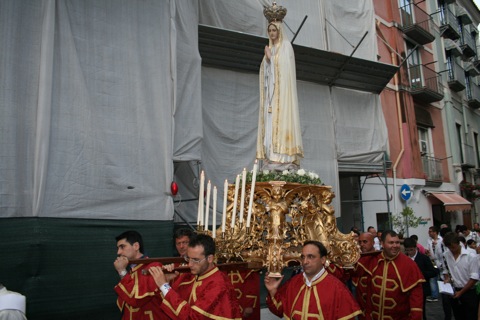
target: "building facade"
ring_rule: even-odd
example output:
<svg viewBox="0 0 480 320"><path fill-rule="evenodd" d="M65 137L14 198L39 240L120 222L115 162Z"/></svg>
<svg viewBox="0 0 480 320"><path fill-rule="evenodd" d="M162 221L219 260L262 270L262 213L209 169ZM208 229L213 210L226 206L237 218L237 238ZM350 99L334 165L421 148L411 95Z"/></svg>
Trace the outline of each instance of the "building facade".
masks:
<svg viewBox="0 0 480 320"><path fill-rule="evenodd" d="M480 115L478 111L480 95L477 64L478 60L477 51L478 25L480 13L473 1L461 1L441 0L424 1L396 0L386 1L374 0L379 61L398 66L399 70L381 94L382 105L389 133L389 158L391 165L386 171L386 178L382 181L367 176L360 178L359 185L364 184L361 199L373 199L387 190L391 207L391 215L397 215L407 206L412 208L416 216L423 218L419 227L406 229L407 235L416 234L425 242L429 226L446 223L454 227L458 224L473 225L478 219L475 200L476 191L472 191L478 180ZM379 229L390 228L384 206L372 201L364 201L362 208L363 225L374 225Z"/></svg>

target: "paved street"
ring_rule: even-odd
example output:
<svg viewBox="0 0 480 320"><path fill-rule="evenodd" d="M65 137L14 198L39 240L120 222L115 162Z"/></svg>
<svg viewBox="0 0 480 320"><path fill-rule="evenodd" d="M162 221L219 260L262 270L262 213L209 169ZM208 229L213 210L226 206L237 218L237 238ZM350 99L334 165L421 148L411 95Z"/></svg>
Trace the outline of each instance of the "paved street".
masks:
<svg viewBox="0 0 480 320"><path fill-rule="evenodd" d="M434 302L428 302L427 300L426 307L426 311L427 319L436 320L443 320L444 318L444 313L443 311L441 299L438 300L440 301ZM453 314L452 316L452 320L454 319Z"/></svg>
<svg viewBox="0 0 480 320"><path fill-rule="evenodd" d="M438 302L427 302L426 306L427 318L429 320L442 320L444 319L444 315L442 305L441 299L440 298ZM454 320L455 319L452 312L452 318L450 319Z"/></svg>

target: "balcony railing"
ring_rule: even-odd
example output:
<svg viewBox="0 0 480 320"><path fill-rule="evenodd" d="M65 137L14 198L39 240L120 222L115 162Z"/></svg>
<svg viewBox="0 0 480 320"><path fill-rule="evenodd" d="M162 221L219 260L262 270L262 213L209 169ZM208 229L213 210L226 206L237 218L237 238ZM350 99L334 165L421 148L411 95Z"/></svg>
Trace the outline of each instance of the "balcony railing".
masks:
<svg viewBox="0 0 480 320"><path fill-rule="evenodd" d="M422 162L424 173L425 173L427 177L426 179L432 181L442 181L443 179L443 172L442 167L441 160L436 158L424 155L423 157L422 155Z"/></svg>
<svg viewBox="0 0 480 320"><path fill-rule="evenodd" d="M466 87L466 93L468 104L471 108L477 109L480 108L480 90L479 86L471 82L469 82Z"/></svg>
<svg viewBox="0 0 480 320"><path fill-rule="evenodd" d="M413 98L423 102L428 103L439 101L443 98L444 94L443 91L443 87L441 83L440 75L436 72L427 66L423 65L414 65L409 67L410 85L410 92Z"/></svg>
<svg viewBox="0 0 480 320"><path fill-rule="evenodd" d="M435 32L438 28L433 21L429 15L422 9L413 3L410 3L400 8L401 14L401 27L403 32L409 37L418 43L422 45L432 42L435 38Z"/></svg>
<svg viewBox="0 0 480 320"><path fill-rule="evenodd" d="M462 48L464 56L467 58L474 57L476 57L477 54L476 49L476 43L474 37L473 37L469 27L465 26L462 31L461 38L461 42L460 47Z"/></svg>
<svg viewBox="0 0 480 320"><path fill-rule="evenodd" d="M460 38L459 30L459 26L457 18L447 5L441 7L439 12L440 16L440 32L442 36L453 40Z"/></svg>
<svg viewBox="0 0 480 320"><path fill-rule="evenodd" d="M465 72L458 62L454 58L450 57L447 59L448 75L448 84L450 88L451 89L456 92L459 92L465 89Z"/></svg>

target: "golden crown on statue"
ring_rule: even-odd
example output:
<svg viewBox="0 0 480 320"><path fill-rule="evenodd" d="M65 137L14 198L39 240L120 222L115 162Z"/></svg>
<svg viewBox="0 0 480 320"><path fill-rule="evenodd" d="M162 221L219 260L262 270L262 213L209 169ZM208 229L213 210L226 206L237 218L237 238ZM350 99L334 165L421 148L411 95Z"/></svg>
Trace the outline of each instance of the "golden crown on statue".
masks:
<svg viewBox="0 0 480 320"><path fill-rule="evenodd" d="M282 21L287 13L287 9L285 7L281 6L277 6L276 2L274 1L271 6L264 6L263 14L264 14L269 23L279 21L277 22L282 22Z"/></svg>

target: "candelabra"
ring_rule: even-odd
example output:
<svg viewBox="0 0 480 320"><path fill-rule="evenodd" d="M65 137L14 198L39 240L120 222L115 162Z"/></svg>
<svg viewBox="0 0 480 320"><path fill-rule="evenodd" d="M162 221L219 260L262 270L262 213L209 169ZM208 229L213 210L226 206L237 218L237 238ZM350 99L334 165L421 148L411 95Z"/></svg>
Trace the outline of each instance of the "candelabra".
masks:
<svg viewBox="0 0 480 320"><path fill-rule="evenodd" d="M338 231L333 208L330 204L335 195L328 186L299 184L280 181L258 182L255 185L251 219L249 227L244 223L245 219L238 219L240 215L247 216L247 211L235 213L236 218L232 228L233 208L246 208L247 204L234 206L234 185L229 185L227 198L228 202L225 233L220 228L216 230L217 261L227 263L240 261L249 263L252 268L266 268L271 276L280 275L282 270L286 266L299 264L302 245L306 240L317 240L322 242L328 250L328 260L340 266L350 266L358 261L360 254L357 244L352 234L344 234ZM251 185L247 184L246 188L250 191ZM244 199L245 203L250 200Z"/></svg>

